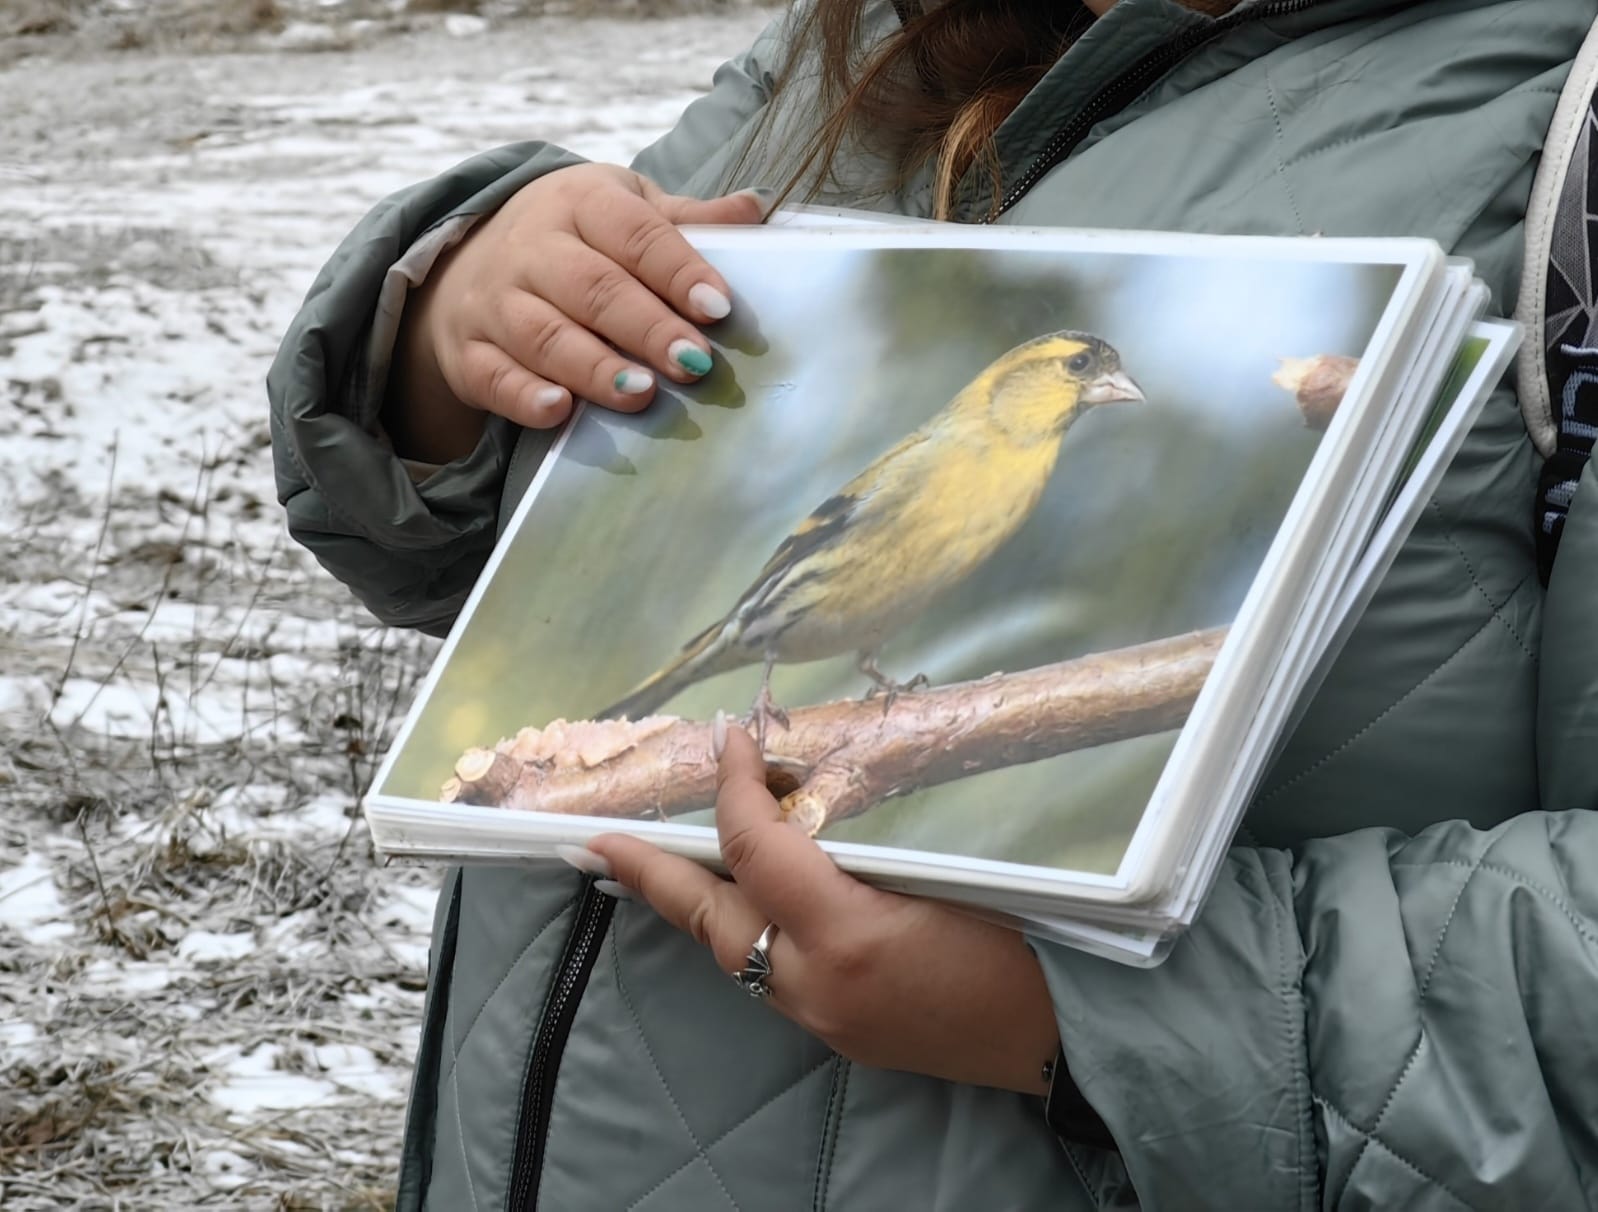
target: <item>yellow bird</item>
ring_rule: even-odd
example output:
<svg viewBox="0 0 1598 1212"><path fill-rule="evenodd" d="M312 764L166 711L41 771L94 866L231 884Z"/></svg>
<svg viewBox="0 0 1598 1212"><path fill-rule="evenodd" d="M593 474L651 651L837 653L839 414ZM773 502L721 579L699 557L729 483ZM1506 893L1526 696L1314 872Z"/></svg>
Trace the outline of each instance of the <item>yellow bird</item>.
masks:
<svg viewBox="0 0 1598 1212"><path fill-rule="evenodd" d="M999 357L938 412L820 505L784 540L730 612L691 639L674 660L596 718L642 718L694 683L724 672L764 662L764 676L754 710L763 734L765 718L787 719L771 699L769 684L774 663L805 663L854 651L861 671L891 696L905 689L878 670L875 657L884 640L918 615L942 593L971 574L1020 529L1039 503L1071 424L1092 405L1145 399L1141 390L1121 368L1118 352L1096 335L1062 330L1030 340Z"/></svg>

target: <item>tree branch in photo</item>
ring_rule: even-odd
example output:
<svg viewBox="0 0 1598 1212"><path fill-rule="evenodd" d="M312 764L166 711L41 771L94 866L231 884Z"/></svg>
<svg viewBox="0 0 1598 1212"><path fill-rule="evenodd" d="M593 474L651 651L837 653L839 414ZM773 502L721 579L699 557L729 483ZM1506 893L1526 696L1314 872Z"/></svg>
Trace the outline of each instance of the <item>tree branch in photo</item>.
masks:
<svg viewBox="0 0 1598 1212"><path fill-rule="evenodd" d="M1271 376L1274 384L1292 393L1308 428L1323 432L1328 427L1358 365L1358 359L1342 355L1318 355L1308 358L1282 357L1280 368Z"/></svg>
<svg viewBox="0 0 1598 1212"><path fill-rule="evenodd" d="M1185 720L1221 645L1226 629L1216 628L1013 673L908 693L893 699L848 700L791 710L787 730L773 724L766 741L773 782L791 821L813 834L829 823L855 816L891 797L977 774L1176 728ZM707 807L714 801L716 772L708 723L657 716L638 721L563 722L525 729L493 750L472 750L463 755L443 795L446 800L552 812L635 819L661 819Z"/></svg>

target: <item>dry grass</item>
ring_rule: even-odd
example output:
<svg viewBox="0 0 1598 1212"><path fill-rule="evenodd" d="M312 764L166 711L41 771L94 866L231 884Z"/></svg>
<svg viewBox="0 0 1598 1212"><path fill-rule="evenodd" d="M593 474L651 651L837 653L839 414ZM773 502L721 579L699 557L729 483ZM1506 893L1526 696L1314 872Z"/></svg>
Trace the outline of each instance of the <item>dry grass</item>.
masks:
<svg viewBox="0 0 1598 1212"><path fill-rule="evenodd" d="M262 379L270 353L316 268L391 172L417 179L482 147L525 135L533 117L480 104L502 79L542 89L544 68L578 87L562 107L528 98L544 136L580 147L600 115L637 147L658 135L664 100L685 96L760 26L759 16L682 22L663 48L658 30L621 21L504 29L485 0L488 37L457 38L439 17L415 18L424 31L316 62L272 52L218 64L200 53L170 56L69 54L60 34L0 39L0 60L21 44L45 52L0 77L0 312L0 408L6 409L0 526L0 1209L375 1208L392 1200L406 1087L421 1020L433 871L376 868L358 808L376 758L436 645L374 626L345 592L284 538L268 465ZM179 0L123 4L150 27ZM67 7L89 27L113 6L76 0ZM595 80L583 63L625 61L634 69ZM275 1106L257 1095L270 1081L301 1091ZM121 467L109 466L104 446L121 427ZM312 0L279 0L292 26ZM360 0L349 0L327 22L349 24Z"/></svg>
<svg viewBox="0 0 1598 1212"><path fill-rule="evenodd" d="M406 0L398 7L380 0L149 0L134 6L104 0L0 0L0 62L41 51L68 51L83 47L115 50L246 49L266 43L293 50L344 51L385 33L402 33L450 15L482 16L495 23L508 23L549 14L652 18L695 12L742 9L769 4L772 0Z"/></svg>
<svg viewBox="0 0 1598 1212"><path fill-rule="evenodd" d="M74 5L68 0L9 0L4 6L0 6L0 38L36 37L67 32L74 26Z"/></svg>
<svg viewBox="0 0 1598 1212"><path fill-rule="evenodd" d="M162 502L114 491L89 545L79 498L69 486L23 510L24 526L0 542L6 586L78 583L80 608L32 615L32 626L4 641L5 667L40 686L38 710L0 713L0 878L19 857L44 863L72 928L71 938L45 938L0 898L0 1206L10 1209L231 1207L374 1208L391 1205L404 1090L425 979L417 915L395 919L394 889L429 885L432 873L379 871L358 813L375 761L431 655L431 642L370 626L331 586L318 593L287 549L261 562L216 540L222 519L212 478L202 474L180 520L162 521ZM65 694L86 679L110 695L157 690L145 735L111 735L92 727L93 703L64 713ZM279 1074L321 1084L327 1095L284 1110L233 1102L250 1058ZM256 708L231 736L204 735L191 708L253 683ZM228 622L175 641L163 614L200 607ZM306 644L283 629L308 615L331 643ZM295 818L319 810L322 828ZM224 953L212 936L243 945Z"/></svg>

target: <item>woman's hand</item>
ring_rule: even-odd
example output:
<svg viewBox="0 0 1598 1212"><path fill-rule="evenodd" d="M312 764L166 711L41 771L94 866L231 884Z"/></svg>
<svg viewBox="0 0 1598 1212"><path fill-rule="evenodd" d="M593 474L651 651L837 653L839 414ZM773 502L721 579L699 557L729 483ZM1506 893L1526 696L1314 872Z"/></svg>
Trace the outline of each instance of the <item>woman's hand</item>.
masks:
<svg viewBox="0 0 1598 1212"><path fill-rule="evenodd" d="M652 398L658 374L689 383L711 368L709 345L696 326L721 320L731 309L728 285L677 231L677 224L759 223L765 207L752 191L704 201L669 195L641 175L619 167L588 163L557 170L528 184L439 259L424 284L407 299L383 421L400 455L442 463L469 453L481 435L486 411L501 414L527 427L552 427L567 419L576 394L611 408L636 412Z"/></svg>
<svg viewBox="0 0 1598 1212"><path fill-rule="evenodd" d="M841 1054L862 1064L1036 1094L1046 1093L1041 1067L1056 1056L1058 1038L1052 1005L1040 968L1019 934L929 901L873 889L842 872L812 839L782 819L778 803L766 789L762 758L750 735L717 719L722 744L716 813L722 852L731 881L628 835L603 835L588 847L608 861L616 880L710 950L728 976L744 967L748 951L769 921L778 927L771 948L770 1004Z"/></svg>

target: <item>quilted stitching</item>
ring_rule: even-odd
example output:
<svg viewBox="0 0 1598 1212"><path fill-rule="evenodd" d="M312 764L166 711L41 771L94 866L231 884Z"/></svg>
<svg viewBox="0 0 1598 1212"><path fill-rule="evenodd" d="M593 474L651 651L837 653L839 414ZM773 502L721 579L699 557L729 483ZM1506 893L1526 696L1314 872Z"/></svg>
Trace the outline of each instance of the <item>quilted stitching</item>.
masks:
<svg viewBox="0 0 1598 1212"><path fill-rule="evenodd" d="M424 1146L434 1157L434 1171L423 1206L438 1207L439 1191L448 1191L452 1209L498 1207L522 1109L521 1061L532 1038L549 975L538 956L558 944L575 899L565 881L530 880L526 873L507 868L481 871L463 873L461 930L464 934L455 957L456 977L462 976L461 964L471 965L468 983L452 979L448 1008L440 1029L440 1064L434 1087L439 1097L430 1141ZM477 921L494 889L503 893L507 883L516 889L514 910L499 907L492 924ZM490 1090L506 1111L490 1128L495 1143L485 1148L483 1110ZM484 942L504 941L485 951ZM516 928L502 933L507 922Z"/></svg>
<svg viewBox="0 0 1598 1212"><path fill-rule="evenodd" d="M738 1210L739 1206L732 1197L720 1175L706 1155L705 1147L701 1142L686 1118L678 1101L661 1071L634 1004L621 975L615 932L613 930L610 941L615 971L616 986L642 1044L653 1071L664 1093L680 1123L692 1142L697 1158L704 1161L722 1194L731 1206Z"/></svg>
<svg viewBox="0 0 1598 1212"><path fill-rule="evenodd" d="M705 1143L702 1149L656 1183L628 1206L628 1212L633 1212L690 1166L703 1160L714 1175L714 1168L707 1155L712 1150L752 1123L765 1110L782 1099L825 1068L837 1061L837 1057L827 1057L778 1090L759 1104L746 1115ZM658 1068L655 1073L660 1076Z"/></svg>
<svg viewBox="0 0 1598 1212"><path fill-rule="evenodd" d="M1475 590L1491 611L1492 617L1502 624L1524 654L1532 660L1537 660L1537 654L1505 616L1503 610L1529 578L1529 574L1508 593L1502 602L1495 603L1477 574L1475 567L1464 548L1460 544L1451 531L1446 531L1444 535L1446 541L1455 551L1463 565ZM1434 499L1430 505L1435 509L1439 507Z"/></svg>
<svg viewBox="0 0 1598 1212"><path fill-rule="evenodd" d="M824 1208L830 1184L832 1161L835 1154L835 1147L842 1121L849 1079L853 1068L850 1062L839 1057L839 1065L831 1084L823 1121L825 1135L818 1155L816 1178L813 1190L812 1205L814 1212L819 1212ZM838 1108L837 1119L832 1118L834 1105Z"/></svg>
<svg viewBox="0 0 1598 1212"><path fill-rule="evenodd" d="M1308 1052L1307 1004L1301 988L1304 948L1289 915L1277 911L1270 916L1277 953L1277 986L1285 1054L1296 1059L1292 1064L1293 1095L1295 1106L1296 1163L1293 1176L1297 1181L1297 1200L1299 1208L1312 1209L1316 1206L1317 1178L1313 1166L1304 1163L1316 1155L1311 1109L1312 1094L1306 1064L1302 1063Z"/></svg>
<svg viewBox="0 0 1598 1212"><path fill-rule="evenodd" d="M1262 72L1263 89L1273 123L1276 168L1275 175L1281 185L1293 217L1298 235L1307 234L1303 217L1297 198L1287 174L1287 164L1282 157L1285 141L1277 93L1272 83L1269 69Z"/></svg>
<svg viewBox="0 0 1598 1212"><path fill-rule="evenodd" d="M466 1144L467 1136L461 1116L461 1097L459 1087L459 1071L455 1061L459 1054L460 1045L464 1042L464 1036L460 1041L454 1038L452 1026L451 1033L452 1058L449 1074L450 1085L454 1096L454 1110L458 1142L462 1156L462 1170L466 1177L468 1193L474 1212L478 1207L478 1203L470 1159L466 1153Z"/></svg>
<svg viewBox="0 0 1598 1212"><path fill-rule="evenodd" d="M1081 1185L1084 1191L1092 1195L1096 1185L1090 1181L1081 1153L1083 1147L1069 1141L1061 1140L1063 1152L1075 1176Z"/></svg>
<svg viewBox="0 0 1598 1212"><path fill-rule="evenodd" d="M1521 872L1494 862L1480 861L1473 864L1459 860L1447 861L1431 861L1419 864L1393 863L1394 871L1411 867L1435 868L1441 866L1450 866L1474 870L1479 874L1491 874L1508 881L1548 901L1571 923L1579 937L1598 948L1598 936L1587 926L1587 920L1572 909L1566 901L1555 893L1530 880Z"/></svg>
<svg viewBox="0 0 1598 1212"><path fill-rule="evenodd" d="M618 932L612 931L609 942L616 989L638 1036L660 1089L692 1146L693 1154L632 1202L628 1209L638 1209L655 1193L696 1163L703 1163L712 1177L717 1188L732 1208L743 1211L709 1155L713 1149L826 1068L834 1058L829 1055L797 1075L757 1103L711 1139L701 1142L659 1065L639 1014L622 975Z"/></svg>
<svg viewBox="0 0 1598 1212"><path fill-rule="evenodd" d="M1428 995L1456 915L1483 864L1491 854L1497 840L1472 862L1460 864L1466 873L1442 923L1417 990L1416 1012L1418 1023L1416 1043L1390 1085L1369 1129L1360 1125L1346 1112L1319 1093L1314 1094L1317 1104L1327 1107L1362 1138L1360 1146L1348 1163L1343 1181L1335 1192L1329 1193L1325 1206L1337 1207L1372 1143L1376 1144L1415 1173L1465 1206L1470 1205L1440 1179L1403 1154L1380 1135L1383 1123L1399 1091L1413 1072L1428 1043L1426 1016Z"/></svg>
<svg viewBox="0 0 1598 1212"><path fill-rule="evenodd" d="M1472 1206L1442 1181L1401 1152L1381 1136L1377 1129L1363 1129L1333 1103L1318 1095L1314 1097L1316 1104L1335 1117L1350 1130L1362 1138L1361 1149L1373 1144L1423 1181L1442 1191L1462 1207L1468 1208ZM1341 1190L1337 1199L1328 1199L1326 1207L1336 1207L1341 1197Z"/></svg>
<svg viewBox="0 0 1598 1212"><path fill-rule="evenodd" d="M447 1080L453 1081L461 1050L481 1016L492 1002L517 967L553 924L561 919L575 903L576 897L565 902L538 928L521 951L516 954L506 966L499 979L472 1016L471 1022L457 1040L451 1031L451 1055L449 1067L441 1077L440 1084ZM455 999L451 998L451 1020L455 1007Z"/></svg>
<svg viewBox="0 0 1598 1212"><path fill-rule="evenodd" d="M467 1134L462 1120L458 1070L454 1063L466 1041L471 1028L457 1037L456 1030L458 1018L455 1012L455 1004L452 999L447 1012L443 1028L452 1056L450 1068L445 1076L439 1079L437 1087L442 1092L447 1091L451 1097L455 1125L454 1142L460 1154L461 1168L466 1177L467 1190L474 1212L479 1208L470 1160L466 1153ZM439 1143L437 1138L443 1136L435 1130L435 1149ZM440 1108L445 1100L440 1097Z"/></svg>
<svg viewBox="0 0 1598 1212"><path fill-rule="evenodd" d="M1389 133L1386 128L1366 130L1322 145L1309 148L1286 162L1284 168L1295 168L1332 153L1345 151L1352 146L1375 139ZM1521 97L1544 95L1558 97L1562 89L1549 85L1530 82L1504 92L1499 100Z"/></svg>
<svg viewBox="0 0 1598 1212"><path fill-rule="evenodd" d="M1383 720L1431 682L1457 659L1490 628L1498 613L1496 607L1466 639L1422 678L1342 742L1290 777L1256 798L1255 806L1266 804L1307 779L1332 762L1344 756L1365 736ZM1529 570L1509 593L1506 604L1534 577Z"/></svg>

